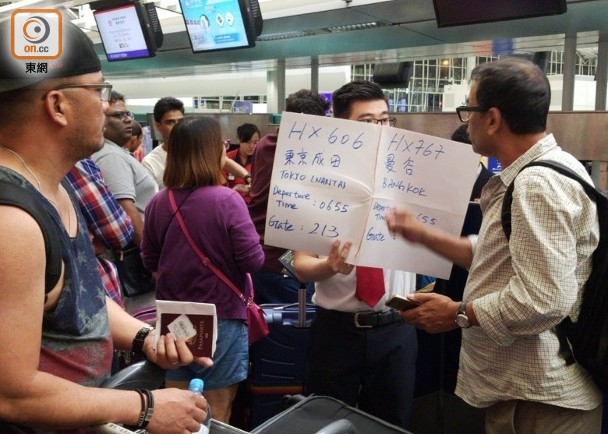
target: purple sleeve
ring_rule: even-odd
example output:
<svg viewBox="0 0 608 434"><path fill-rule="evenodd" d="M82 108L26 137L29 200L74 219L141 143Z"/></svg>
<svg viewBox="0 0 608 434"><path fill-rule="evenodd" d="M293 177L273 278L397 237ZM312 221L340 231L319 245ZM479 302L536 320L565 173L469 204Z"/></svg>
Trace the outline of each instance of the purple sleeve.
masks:
<svg viewBox="0 0 608 434"><path fill-rule="evenodd" d="M237 195L231 195L227 203L229 213L227 213L230 239L234 259L241 272L254 272L260 269L264 261L264 255L258 234L249 215L246 203Z"/></svg>

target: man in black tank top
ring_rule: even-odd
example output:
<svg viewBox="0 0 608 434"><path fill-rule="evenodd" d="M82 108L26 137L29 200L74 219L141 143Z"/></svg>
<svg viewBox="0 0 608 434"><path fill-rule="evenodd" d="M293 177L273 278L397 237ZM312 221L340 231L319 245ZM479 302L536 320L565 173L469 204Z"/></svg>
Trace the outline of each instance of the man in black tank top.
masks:
<svg viewBox="0 0 608 434"><path fill-rule="evenodd" d="M162 336L157 347L153 348L154 332L144 323L133 318L104 296L87 230L70 187L61 180L76 162L98 150L103 145L103 132L111 85L104 81L98 57L89 38L73 23L62 24L58 10L16 10L11 19L0 22L0 186L10 199L0 204L0 311L3 327L0 339L0 431L4 433L23 432L92 432L91 426L114 422L146 428L151 432L176 433L197 431L209 412L205 398L181 390L137 391L96 389L109 374L113 348L138 351L163 368L188 364L194 360L185 343L170 336ZM22 206L23 198L34 206ZM197 359L199 363L208 364L209 359Z"/></svg>

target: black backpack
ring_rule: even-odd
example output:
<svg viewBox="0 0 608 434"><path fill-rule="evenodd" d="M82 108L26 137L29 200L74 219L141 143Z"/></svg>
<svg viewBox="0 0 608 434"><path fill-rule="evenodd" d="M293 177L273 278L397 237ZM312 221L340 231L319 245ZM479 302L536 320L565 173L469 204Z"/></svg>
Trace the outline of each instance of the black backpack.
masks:
<svg viewBox="0 0 608 434"><path fill-rule="evenodd" d="M579 182L584 188L587 195L595 201L599 218L600 236L599 242L592 258L592 271L584 286L581 309L577 322L573 323L568 316L555 327L560 344L560 353L565 359L568 365L577 362L591 374L599 388L604 392L608 391L608 197L567 167L557 162L545 160L538 160L525 165L521 170L534 166L541 166L550 168ZM512 195L514 184L514 180L508 187L504 197L501 217L503 229L508 240L511 233L511 213Z"/></svg>
<svg viewBox="0 0 608 434"><path fill-rule="evenodd" d="M0 205L8 205L20 208L30 214L37 222L41 229L45 243L46 262L45 283L45 294L54 288L60 278L62 262L61 245L59 235L56 228L52 222L52 217L36 197L25 188L6 181L0 180Z"/></svg>

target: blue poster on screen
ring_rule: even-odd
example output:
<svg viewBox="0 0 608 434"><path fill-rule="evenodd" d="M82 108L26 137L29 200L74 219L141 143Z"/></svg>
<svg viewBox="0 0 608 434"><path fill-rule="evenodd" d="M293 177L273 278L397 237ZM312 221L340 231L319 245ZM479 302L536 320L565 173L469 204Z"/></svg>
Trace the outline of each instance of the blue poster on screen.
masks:
<svg viewBox="0 0 608 434"><path fill-rule="evenodd" d="M250 101L234 101L232 109L233 114L234 113L240 113L251 114L252 112L252 102Z"/></svg>
<svg viewBox="0 0 608 434"><path fill-rule="evenodd" d="M180 0L187 32L194 52L199 52L234 48L249 47L246 25L239 4L239 0Z"/></svg>

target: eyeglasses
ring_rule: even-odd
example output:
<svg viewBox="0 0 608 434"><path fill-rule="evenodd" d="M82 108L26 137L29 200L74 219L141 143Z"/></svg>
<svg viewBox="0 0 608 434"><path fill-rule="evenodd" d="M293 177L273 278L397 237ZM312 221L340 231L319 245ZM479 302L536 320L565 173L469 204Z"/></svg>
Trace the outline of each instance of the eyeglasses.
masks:
<svg viewBox="0 0 608 434"><path fill-rule="evenodd" d="M134 116L132 112L128 111L117 111L113 113L106 113L106 116L111 117L118 119L122 121L133 120Z"/></svg>
<svg viewBox="0 0 608 434"><path fill-rule="evenodd" d="M484 112L488 110L479 106L460 106L456 108L456 109L459 119L462 123L467 123L469 120L472 112Z"/></svg>
<svg viewBox="0 0 608 434"><path fill-rule="evenodd" d="M87 88L92 89L98 91L101 101L107 102L110 100L112 89L112 84L105 82L104 83L94 84L68 84L59 86L53 90L58 90L74 88Z"/></svg>
<svg viewBox="0 0 608 434"><path fill-rule="evenodd" d="M370 123L378 125L391 126L395 126L396 122L396 118L392 117L388 117L388 118L377 119L373 118L361 119L360 122Z"/></svg>

